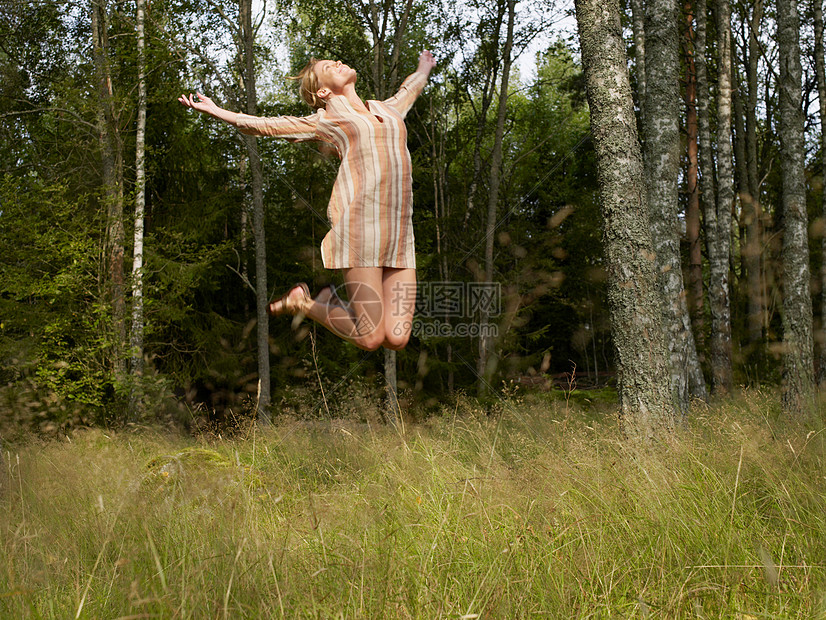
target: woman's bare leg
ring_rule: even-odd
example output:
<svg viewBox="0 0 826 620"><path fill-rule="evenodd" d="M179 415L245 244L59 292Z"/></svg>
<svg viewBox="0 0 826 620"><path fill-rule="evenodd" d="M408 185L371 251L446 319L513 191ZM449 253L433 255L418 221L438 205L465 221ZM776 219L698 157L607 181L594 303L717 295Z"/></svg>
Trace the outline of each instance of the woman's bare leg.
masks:
<svg viewBox="0 0 826 620"><path fill-rule="evenodd" d="M300 312L349 342L363 349L372 351L382 346L396 350L405 348L410 336L416 296L416 279L415 270L380 267L346 268L343 273L348 294L348 301L335 300L325 291L315 299L307 302ZM288 301L300 305L304 293L296 286L289 294Z"/></svg>
<svg viewBox="0 0 826 620"><path fill-rule="evenodd" d="M344 270L344 279L348 294L348 301L335 300L325 291L316 299L302 304L303 293L298 286L289 292L288 301L303 307L300 312L349 342L365 350L377 350L384 341L383 303L382 296L382 267L369 268L349 268Z"/></svg>
<svg viewBox="0 0 826 620"><path fill-rule="evenodd" d="M385 338L383 344L386 348L397 350L403 349L408 343L411 333L416 301L417 282L415 269L409 268L395 268L385 267L382 276L382 291L384 303L384 332Z"/></svg>

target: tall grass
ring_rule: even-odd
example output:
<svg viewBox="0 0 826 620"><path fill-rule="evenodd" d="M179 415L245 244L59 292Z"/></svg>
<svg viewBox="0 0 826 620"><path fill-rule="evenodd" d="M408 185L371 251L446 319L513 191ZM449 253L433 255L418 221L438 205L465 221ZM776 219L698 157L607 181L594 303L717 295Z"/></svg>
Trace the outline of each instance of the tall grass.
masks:
<svg viewBox="0 0 826 620"><path fill-rule="evenodd" d="M699 406L674 443L644 452L631 450L619 439L612 415L538 397L510 401L497 415L486 415L462 398L426 423L408 427L403 435L386 428L342 422L310 425L286 422L241 438L208 440L154 433L112 434L94 430L47 442L33 440L6 447L0 484L0 616L12 618L230 618L251 617L386 618L811 618L826 617L826 433L822 424L806 426L779 419L771 396L751 392L710 409Z"/></svg>

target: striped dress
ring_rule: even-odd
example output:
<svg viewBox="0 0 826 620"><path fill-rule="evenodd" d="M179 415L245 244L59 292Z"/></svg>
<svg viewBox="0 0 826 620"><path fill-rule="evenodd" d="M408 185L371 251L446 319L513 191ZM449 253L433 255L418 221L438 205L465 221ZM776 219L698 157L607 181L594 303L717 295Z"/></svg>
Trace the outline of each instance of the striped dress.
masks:
<svg viewBox="0 0 826 620"><path fill-rule="evenodd" d="M370 113L357 112L344 95L334 95L327 100L326 107L307 117L282 116L265 118L239 114L237 124L241 132L251 135L280 137L292 141L320 140L333 144L337 149L341 162L328 207L328 216L331 228L322 241L321 252L324 266L329 269L357 267L378 267L415 268L414 235L412 225L412 173L404 118L426 83L428 77L417 72L408 77L394 96L383 101L365 101Z"/></svg>

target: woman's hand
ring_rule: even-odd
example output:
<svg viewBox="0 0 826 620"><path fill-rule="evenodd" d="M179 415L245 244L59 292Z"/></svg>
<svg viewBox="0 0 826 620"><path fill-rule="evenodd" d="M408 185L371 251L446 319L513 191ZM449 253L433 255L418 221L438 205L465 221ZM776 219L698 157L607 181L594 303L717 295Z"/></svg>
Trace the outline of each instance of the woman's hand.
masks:
<svg viewBox="0 0 826 620"><path fill-rule="evenodd" d="M231 124L237 126L238 114L221 108L214 103L210 98L200 93L196 93L196 95L182 95L177 99L182 105ZM198 101L194 100L197 95Z"/></svg>
<svg viewBox="0 0 826 620"><path fill-rule="evenodd" d="M424 50L419 57L419 62L417 72L422 73L427 76L435 66L436 62L432 54L429 50Z"/></svg>
<svg viewBox="0 0 826 620"><path fill-rule="evenodd" d="M208 114L212 116L217 116L216 112L220 109L210 98L200 93L196 93L196 95L181 95L177 100L183 105L202 113ZM197 94L198 101L194 100Z"/></svg>

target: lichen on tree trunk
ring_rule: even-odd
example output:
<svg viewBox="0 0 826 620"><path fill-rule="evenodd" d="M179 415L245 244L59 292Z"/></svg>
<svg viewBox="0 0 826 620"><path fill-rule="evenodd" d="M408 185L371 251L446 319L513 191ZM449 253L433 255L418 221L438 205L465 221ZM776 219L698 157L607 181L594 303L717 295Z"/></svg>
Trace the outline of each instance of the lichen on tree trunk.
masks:
<svg viewBox="0 0 826 620"><path fill-rule="evenodd" d="M655 252L658 281L661 293L666 341L670 355L671 383L676 402L682 411L687 411L691 397L706 398L705 383L699 363L686 300L681 261L679 224L678 183L680 171L679 100L678 6L675 0L648 0L645 22L646 58L646 90L643 102L644 114L643 128L647 200Z"/></svg>
<svg viewBox="0 0 826 620"><path fill-rule="evenodd" d="M799 18L796 0L778 0L778 39L780 60L779 119L781 154L783 225L782 273L783 277L783 325L784 335L783 406L788 413L798 414L804 411L812 394L814 384L812 314L809 278L808 228L805 179L804 121L802 105L801 67L799 37Z"/></svg>
<svg viewBox="0 0 826 620"><path fill-rule="evenodd" d="M675 407L669 387L669 367L655 269L655 258L648 218L642 162L620 21L619 5L616 0L577 0L575 4L597 162L604 230L605 257L608 276L608 297L617 368L621 426L625 435L634 441L649 441L673 433Z"/></svg>

